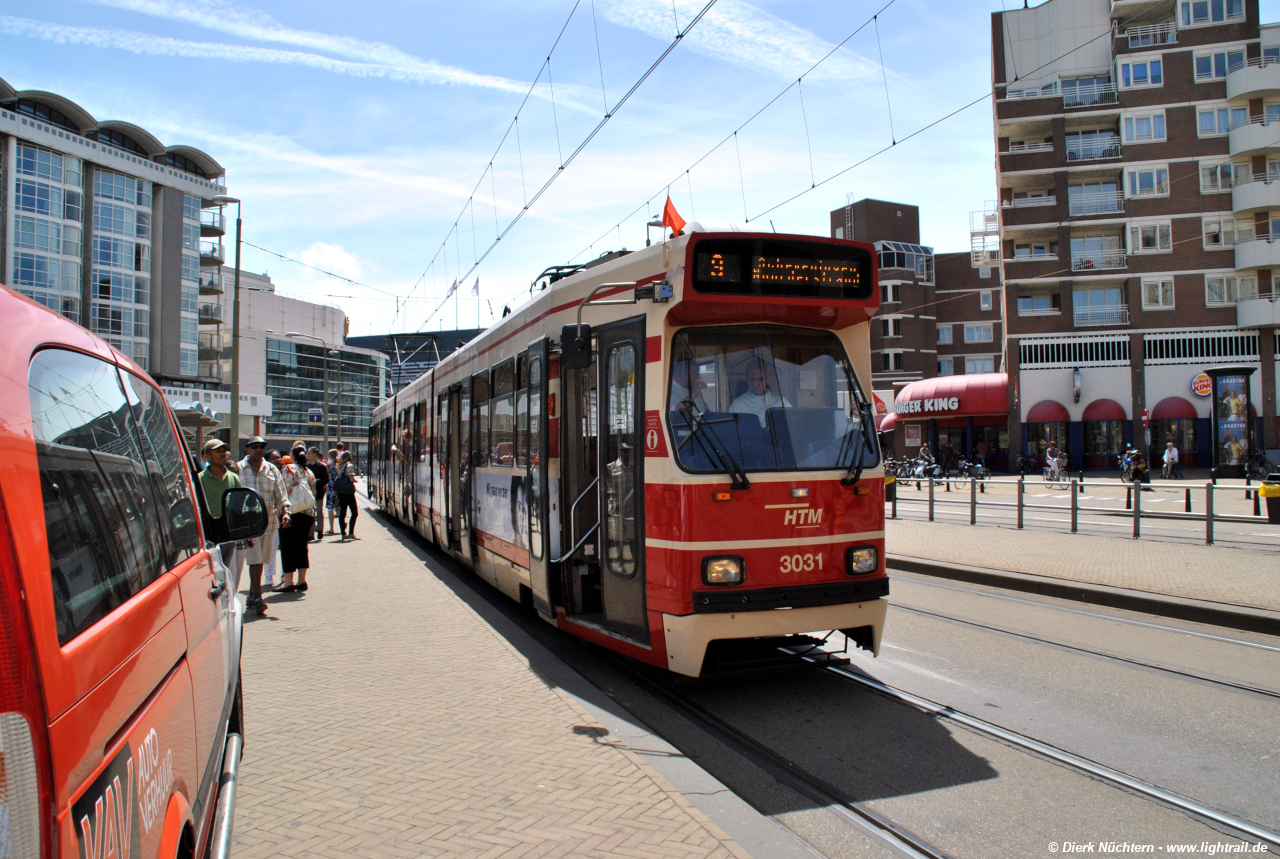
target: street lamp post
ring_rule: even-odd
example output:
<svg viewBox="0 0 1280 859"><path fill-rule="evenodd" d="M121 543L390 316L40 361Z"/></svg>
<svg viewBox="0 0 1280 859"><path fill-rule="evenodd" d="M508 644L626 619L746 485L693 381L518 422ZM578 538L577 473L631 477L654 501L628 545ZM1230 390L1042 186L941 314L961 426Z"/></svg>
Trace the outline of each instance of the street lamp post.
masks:
<svg viewBox="0 0 1280 859"><path fill-rule="evenodd" d="M322 420L323 450L327 455L329 440L328 430L329 426L329 358L330 348L328 343L322 338L300 332L292 331L284 333L286 337L312 339L321 343L324 351L324 361L322 403ZM340 442L341 430L340 417L339 416L338 434Z"/></svg>
<svg viewBox="0 0 1280 859"><path fill-rule="evenodd" d="M240 294L241 246L242 231L241 204L240 199L224 195L218 195L211 198L212 202L222 205L235 203L237 207L234 274L233 278L232 347L230 436L229 440L233 457L238 460L240 455L239 446L240 418L240 388L239 381L240 359Z"/></svg>

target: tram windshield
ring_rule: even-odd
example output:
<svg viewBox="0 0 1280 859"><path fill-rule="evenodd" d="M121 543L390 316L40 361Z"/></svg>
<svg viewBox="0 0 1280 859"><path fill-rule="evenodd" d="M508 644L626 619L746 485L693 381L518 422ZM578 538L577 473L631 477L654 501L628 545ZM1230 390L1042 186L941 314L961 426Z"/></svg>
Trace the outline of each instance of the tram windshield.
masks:
<svg viewBox="0 0 1280 859"><path fill-rule="evenodd" d="M878 460L869 410L859 408L866 402L840 340L831 332L766 325L690 328L677 332L673 339L672 368L667 417L675 440L677 462L686 470L698 473L737 471L848 469L858 457L860 467L873 467Z"/></svg>

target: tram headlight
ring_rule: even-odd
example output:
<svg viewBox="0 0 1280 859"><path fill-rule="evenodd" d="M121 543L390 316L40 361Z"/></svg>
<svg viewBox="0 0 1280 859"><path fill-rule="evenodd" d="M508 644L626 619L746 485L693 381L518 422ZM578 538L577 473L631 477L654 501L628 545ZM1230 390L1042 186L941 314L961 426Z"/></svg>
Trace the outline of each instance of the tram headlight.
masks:
<svg viewBox="0 0 1280 859"><path fill-rule="evenodd" d="M745 562L741 556L712 556L703 559L702 568L702 577L705 584L712 585L732 585L741 583L744 579Z"/></svg>
<svg viewBox="0 0 1280 859"><path fill-rule="evenodd" d="M852 547L847 550L846 556L847 572L851 575L860 575L875 572L878 567L878 550L874 547L867 546L865 547Z"/></svg>

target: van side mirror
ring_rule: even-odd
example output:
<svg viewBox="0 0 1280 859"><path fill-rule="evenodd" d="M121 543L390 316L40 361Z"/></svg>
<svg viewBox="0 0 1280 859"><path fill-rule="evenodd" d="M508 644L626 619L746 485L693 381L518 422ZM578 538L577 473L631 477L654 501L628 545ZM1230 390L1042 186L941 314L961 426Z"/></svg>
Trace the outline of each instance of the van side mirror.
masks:
<svg viewBox="0 0 1280 859"><path fill-rule="evenodd" d="M256 491L241 486L225 491L223 498L223 520L226 526L228 540L235 541L256 538L265 532L268 522L268 515L264 501Z"/></svg>
<svg viewBox="0 0 1280 859"><path fill-rule="evenodd" d="M190 498L182 498L172 504L169 513L172 538L176 549L182 550L198 548L199 543L196 525L196 515L194 506Z"/></svg>
<svg viewBox="0 0 1280 859"><path fill-rule="evenodd" d="M580 325L574 324L563 326L561 336L561 369L586 369L590 367L592 354L592 330L590 325L584 323Z"/></svg>

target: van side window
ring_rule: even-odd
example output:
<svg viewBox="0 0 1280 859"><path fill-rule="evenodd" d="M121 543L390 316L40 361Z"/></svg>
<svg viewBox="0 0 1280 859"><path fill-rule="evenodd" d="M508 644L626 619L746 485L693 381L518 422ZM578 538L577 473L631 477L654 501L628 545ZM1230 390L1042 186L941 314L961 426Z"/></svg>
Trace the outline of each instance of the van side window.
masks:
<svg viewBox="0 0 1280 859"><path fill-rule="evenodd" d="M127 372L122 374L125 380L126 392L139 434L145 464L156 500L158 523L164 536L168 566L172 566L191 555L198 545L194 529L195 509L190 495L184 452L176 439L168 411L161 396L147 383Z"/></svg>
<svg viewBox="0 0 1280 859"><path fill-rule="evenodd" d="M112 365L80 353L51 349L36 353L29 370L29 393L40 474L58 637L65 644L158 578L166 570L163 543L148 478L117 369Z"/></svg>

